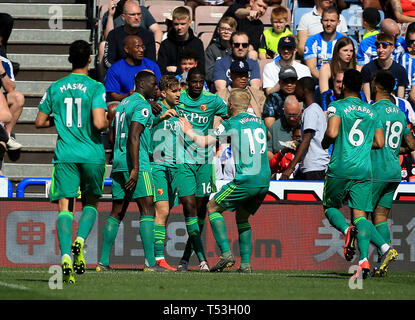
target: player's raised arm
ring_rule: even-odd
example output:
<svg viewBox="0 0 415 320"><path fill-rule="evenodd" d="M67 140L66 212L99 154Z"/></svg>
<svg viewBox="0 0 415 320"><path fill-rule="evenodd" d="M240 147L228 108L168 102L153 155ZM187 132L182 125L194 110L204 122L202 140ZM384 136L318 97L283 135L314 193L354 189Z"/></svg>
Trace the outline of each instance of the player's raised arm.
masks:
<svg viewBox="0 0 415 320"><path fill-rule="evenodd" d="M334 142L338 135L341 122L341 118L337 116L333 116L329 118L327 128L323 139L321 143L323 149L328 149L333 142Z"/></svg>
<svg viewBox="0 0 415 320"><path fill-rule="evenodd" d="M179 120L181 122L181 126L184 133L195 143L199 146L204 148L210 145L212 145L216 143L216 139L212 136L208 135L207 136L203 136L196 134L193 130L193 128L189 121L185 118L180 117Z"/></svg>

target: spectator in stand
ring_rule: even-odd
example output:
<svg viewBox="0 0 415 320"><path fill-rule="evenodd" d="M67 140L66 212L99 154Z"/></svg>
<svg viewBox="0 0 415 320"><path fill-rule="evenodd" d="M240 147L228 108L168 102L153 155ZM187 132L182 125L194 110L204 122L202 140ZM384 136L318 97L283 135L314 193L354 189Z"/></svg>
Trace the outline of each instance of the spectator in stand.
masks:
<svg viewBox="0 0 415 320"><path fill-rule="evenodd" d="M189 70L198 66L198 62L199 54L192 50L193 49L188 49L186 48L181 52L179 56L180 62L180 74L176 75L177 80L178 79L181 86L181 89L185 89L184 90L188 88L187 81L187 77ZM205 80L204 87L204 91L209 91L209 88Z"/></svg>
<svg viewBox="0 0 415 320"><path fill-rule="evenodd" d="M149 59L144 57L144 46L141 38L135 35L129 35L124 40L124 49L127 57L116 62L109 68L107 72L105 84L107 95L108 95L107 100L120 102L134 92L135 87L135 75L141 71L146 70L151 70L155 75L158 81L161 78L161 73L157 63Z"/></svg>
<svg viewBox="0 0 415 320"><path fill-rule="evenodd" d="M325 8L322 13L321 23L323 27L323 31L312 36L307 39L304 50L304 57L305 63L310 69L311 73L314 78L319 79L320 73L320 69L323 64L328 62L332 59L333 49L337 41L345 35L336 31L336 29L340 22L338 13L336 8L332 6Z"/></svg>
<svg viewBox="0 0 415 320"><path fill-rule="evenodd" d="M334 0L314 0L315 5L311 11L307 13L302 16L297 27L298 47L299 56L303 56L305 44L308 38L313 35L317 34L323 31L323 26L321 22L323 10L328 7L334 5ZM339 23L336 30L341 33L346 35L348 31L347 24L345 18L340 13L339 18Z"/></svg>
<svg viewBox="0 0 415 320"><path fill-rule="evenodd" d="M138 1L134 0L129 0L125 2L123 9L122 17L126 24L116 28L109 32L105 48L104 56L103 60L107 69L114 63L126 57L123 41L129 35L137 35L142 39L144 47L144 56L149 59L156 61L156 57L155 42L153 33L145 28L141 27L142 13L141 8Z"/></svg>
<svg viewBox="0 0 415 320"><path fill-rule="evenodd" d="M253 88L248 84L249 80L249 71L250 73L249 64L244 60L239 60L233 61L230 67L230 77L232 81L230 86L226 88L217 91L216 94L221 97L224 101L228 101L231 91L236 88L243 89L247 91L251 95L250 105L247 111L252 114L258 116L256 117L261 117L264 105L265 100L265 96L262 90L257 88Z"/></svg>
<svg viewBox="0 0 415 320"><path fill-rule="evenodd" d="M380 27L381 32L387 34L391 35L394 39L394 45L395 47L393 52L393 56L392 56L394 61L398 62L402 54L407 51L407 47L406 45L405 38L400 36L400 29L398 24L392 19L386 18L388 19L385 19L381 22Z"/></svg>
<svg viewBox="0 0 415 320"><path fill-rule="evenodd" d="M284 116L284 103L287 96L295 94L295 90L298 77L296 71L293 66L282 66L279 72L279 79L280 91L271 93L267 96L265 101L263 110L262 117L267 128L269 129L276 120Z"/></svg>
<svg viewBox="0 0 415 320"><path fill-rule="evenodd" d="M362 40L358 46L357 55L357 70L360 71L363 66L371 61L377 57L376 44L375 46L376 37L380 32L377 28L381 17L379 12L377 8L368 7L363 10L362 17L362 25L365 30Z"/></svg>
<svg viewBox="0 0 415 320"><path fill-rule="evenodd" d="M287 169L294 158L295 152L301 142L301 126L299 125L292 130L292 135L290 141L288 141L286 146L275 154L269 161L272 176L271 179L276 181L277 175L275 174L283 173ZM298 170L298 163L295 167L293 174L295 175L297 168Z"/></svg>
<svg viewBox="0 0 415 320"><path fill-rule="evenodd" d="M293 160L282 174L280 180L288 180L293 173L297 164L300 164L298 169L294 177L295 180L324 180L327 168L330 158L328 151L322 148L321 144L327 127L327 122L326 117L321 107L315 102L314 95L315 86L312 77L304 77L298 81L296 88L296 96L299 101L304 103L304 109L301 122L302 132L302 142L298 147Z"/></svg>
<svg viewBox="0 0 415 320"><path fill-rule="evenodd" d="M249 57L253 59L258 59L258 50L260 46L260 42L261 36L264 30L264 26L260 18L264 15L268 7L272 2L269 0L250 0L243 4L235 1L222 16L230 16L234 18L237 22L237 30L245 32L249 38ZM214 37L218 36L217 35L217 30L215 30Z"/></svg>
<svg viewBox="0 0 415 320"><path fill-rule="evenodd" d="M109 0L108 10L104 14L101 21L102 29L102 37L101 41L99 45L99 55L98 59L102 79L105 75L105 70L103 60L107 38L109 33L114 29L126 25L122 15L123 11L124 3L129 0ZM159 25L155 20L149 11L146 6L140 6L141 12L142 14L141 18L140 27L150 30L153 33L155 42L156 58L162 39L163 33Z"/></svg>
<svg viewBox="0 0 415 320"><path fill-rule="evenodd" d="M235 19L229 16L224 16L226 17L222 17L218 24L218 37L213 37L205 52L205 65L206 81L211 89L213 82L213 73L215 62L219 59L229 55L232 53L231 38L232 34L236 31L237 23Z"/></svg>
<svg viewBox="0 0 415 320"><path fill-rule="evenodd" d="M278 50L280 58L279 60L277 59L265 65L263 72L263 88L267 96L274 92L279 92L280 88L279 79L279 73L282 66L292 66L295 70L299 79L305 76L311 76L310 69L305 65L295 61L295 57L297 50L297 46L295 38L292 36L286 36L288 37L281 38L278 44Z"/></svg>
<svg viewBox="0 0 415 320"><path fill-rule="evenodd" d="M334 47L331 61L322 65L319 74L319 88L321 95L325 92L334 87L334 78L339 72L343 72L348 69L356 69L356 55L354 46L353 42L350 38L346 37L341 37L336 43Z"/></svg>
<svg viewBox="0 0 415 320"><path fill-rule="evenodd" d="M10 112L12 116L11 120L5 124L5 129L7 130L9 137L7 144L7 148L12 151L21 149L22 145L16 141L13 132L14 127L16 124L22 112L25 101L24 95L19 91L15 90L16 88L15 77L14 78L13 66L10 60L0 55L0 88L2 87L4 91L4 95L6 99L8 106Z"/></svg>
<svg viewBox="0 0 415 320"><path fill-rule="evenodd" d="M190 7L192 8L193 16L195 16L195 13L196 7L201 6L229 6L233 4L233 0L186 0L185 5Z"/></svg>
<svg viewBox="0 0 415 320"><path fill-rule="evenodd" d="M404 97L405 89L408 85L408 80L406 70L401 65L394 61L392 57L395 46L394 45L394 38L392 35L384 33L377 34L376 43L378 57L366 65L362 68L363 88L367 101L373 100L374 97L371 94L371 82L374 75L378 70L387 70L391 71L395 78L396 86L393 92L397 96L402 98Z"/></svg>
<svg viewBox="0 0 415 320"><path fill-rule="evenodd" d="M414 6L412 1L408 0L390 0L388 1L392 9L392 11L395 16L397 22L402 24L415 22L415 6Z"/></svg>
<svg viewBox="0 0 415 320"><path fill-rule="evenodd" d="M0 56L6 57L7 59L7 43L13 28L14 20L12 16L10 14L6 13L0 13L0 39L1 43L0 48Z"/></svg>
<svg viewBox="0 0 415 320"><path fill-rule="evenodd" d="M270 137L268 141L268 159L270 160L280 151L285 147L279 142L285 142L290 140L292 135L292 130L301 124L302 107L301 106L295 95L291 95L286 98L284 105L284 116L276 120L269 129Z"/></svg>
<svg viewBox="0 0 415 320"><path fill-rule="evenodd" d="M290 23L287 9L281 6L280 7L276 7L271 11L271 15L270 20L272 27L264 31L261 37L261 41L260 46L258 50L259 54L259 59L269 59L279 57L278 50L278 44L280 39L293 34L289 28L289 23Z"/></svg>
<svg viewBox="0 0 415 320"><path fill-rule="evenodd" d="M204 70L205 66L204 57L204 47L202 41L195 36L191 27L192 22L191 17L191 13L187 8L182 6L174 9L172 13L172 27L168 33L166 39L162 41L160 48L157 62L163 75L167 73L177 75L181 73L180 66L180 53L186 48L192 50L198 54L198 67Z"/></svg>
<svg viewBox="0 0 415 320"><path fill-rule="evenodd" d="M9 139L9 135L3 126L4 123L6 123L10 122L12 118L12 114L11 114L6 100L2 91L0 91L0 170L1 166L3 159L4 154L7 149L7 143ZM1 171L0 172L2 175Z"/></svg>
<svg viewBox="0 0 415 320"><path fill-rule="evenodd" d="M216 91L227 88L231 83L232 81L230 77L230 67L233 61L238 61L245 60L249 65L250 73L249 80L249 84L251 87L259 89L261 84L261 78L260 69L258 61L248 58L249 37L246 33L241 31L236 31L231 37L232 54L217 60L214 67L213 74L214 88Z"/></svg>

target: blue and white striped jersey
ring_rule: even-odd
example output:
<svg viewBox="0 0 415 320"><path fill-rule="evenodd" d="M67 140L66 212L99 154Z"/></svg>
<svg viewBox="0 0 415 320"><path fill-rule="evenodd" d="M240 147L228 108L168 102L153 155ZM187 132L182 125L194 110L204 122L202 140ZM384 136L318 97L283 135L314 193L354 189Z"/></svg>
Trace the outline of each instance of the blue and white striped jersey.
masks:
<svg viewBox="0 0 415 320"><path fill-rule="evenodd" d="M369 35L363 38L358 48L356 57L357 59L357 65L361 65L362 66L377 58L377 54L375 42L376 42L376 37L379 32L380 31L374 31Z"/></svg>
<svg viewBox="0 0 415 320"><path fill-rule="evenodd" d="M411 90L411 86L415 86L415 58L410 57L409 53L406 52L401 55L399 62L405 69L407 73L409 83L407 87L406 89L405 87L405 97L406 99L409 95L409 91Z"/></svg>
<svg viewBox="0 0 415 320"><path fill-rule="evenodd" d="M317 58L317 70L320 70L321 66L332 59L332 55L334 47L338 39L345 36L345 35L336 31L336 36L334 40L330 41L325 41L323 37L323 32L322 32L309 37L306 42L304 50L304 60L308 60L313 58Z"/></svg>

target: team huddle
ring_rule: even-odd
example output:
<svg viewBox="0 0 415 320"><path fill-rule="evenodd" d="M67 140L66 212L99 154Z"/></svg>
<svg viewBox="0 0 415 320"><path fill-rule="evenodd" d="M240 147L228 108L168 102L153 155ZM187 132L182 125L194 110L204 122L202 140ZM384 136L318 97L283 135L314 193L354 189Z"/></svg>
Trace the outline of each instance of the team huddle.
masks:
<svg viewBox="0 0 415 320"><path fill-rule="evenodd" d="M102 249L96 271L110 271L110 252L129 204L132 200L136 202L140 216L139 232L143 244L145 259L144 272L186 271L193 251L198 259L201 272L221 271L234 265L235 259L230 248L223 214L225 210L234 211L238 232L241 262L237 272L252 273L251 263L252 231L249 219L258 209L268 192L271 174L267 152L267 130L263 121L252 112L249 92L243 89L232 89L227 104L217 95L203 90L205 81L204 72L197 68L190 69L187 78L188 89L182 91L178 78L166 74L158 80L153 72L145 70L134 75L135 91L114 108L108 110L105 97L105 86L87 76L92 50L87 42L79 40L70 45L69 60L72 64L72 73L51 85L39 103L36 127L56 126L58 137L53 162L54 166L49 200L58 203L57 231L62 260L64 282L75 283L75 273L84 274L86 266L83 250L85 242L96 220L98 203L102 193L106 169L105 152L100 133L109 127L109 140L113 150L112 177L112 209L104 227ZM330 103L327 109L327 127L322 144L323 149L333 148L324 186L323 203L324 213L332 225L345 236L344 257L351 262L357 247L360 253L358 270L354 276L366 278L370 271L368 258L370 241L377 246L379 259L372 275L384 277L391 262L397 258L397 251L390 246L390 235L387 220L395 191L401 179L399 157L399 152L415 150L415 141L406 124L405 114L389 100L395 84L393 75L387 71L379 71L372 82L376 102L371 105L361 100L362 76L359 71L351 69L344 72L343 88L344 98ZM177 268L170 266L164 258L166 226L170 210L178 201L182 204L188 239L183 255ZM213 166L213 146L229 141L235 164L235 178L220 190L216 190ZM206 212L221 255L218 262L212 268L208 265L201 236ZM72 242L72 225L76 199L81 195L82 211L76 240ZM352 212L352 225L348 224L344 216L339 210L347 199ZM367 213L372 213L372 223L368 220Z"/></svg>
<svg viewBox="0 0 415 320"><path fill-rule="evenodd" d="M238 272L251 272L251 228L248 218L257 211L267 193L271 176L267 155L267 130L262 120L249 112L250 96L244 89L233 90L227 104L218 96L203 90L205 79L204 73L196 67L190 70L187 78L188 90L181 90L177 77L165 75L158 82L154 73L145 70L135 74L135 91L112 110L107 110L104 85L88 77L88 67L91 57L91 47L84 41L75 41L69 49L69 60L73 66L71 74L55 82L50 86L39 104L36 127L56 126L58 137L53 161L54 167L50 192L50 201L58 203L57 232L62 259L63 281L71 283L75 282L74 274L84 274L86 266L83 251L84 244L96 220L98 202L102 192L105 175L105 152L100 133L109 126L109 139L113 148L112 181L112 209L104 227L102 251L96 271L111 270L109 258L120 224L131 200L136 202L140 215L139 233L143 244L145 259L144 272L187 271L192 252L196 254L201 272L221 271L234 265L235 260L230 248L222 212L226 210L235 211L240 243L241 264ZM177 268L168 265L164 257L165 228L170 210L178 200L182 203L188 239L182 258ZM211 146L229 139L235 161L236 176L209 200L211 192L216 192L212 158L213 154ZM207 211L213 234L221 251L220 259L215 266L209 268L200 236ZM81 195L82 211L76 240L72 243L72 224L76 198ZM215 118L221 118L221 124L213 131Z"/></svg>

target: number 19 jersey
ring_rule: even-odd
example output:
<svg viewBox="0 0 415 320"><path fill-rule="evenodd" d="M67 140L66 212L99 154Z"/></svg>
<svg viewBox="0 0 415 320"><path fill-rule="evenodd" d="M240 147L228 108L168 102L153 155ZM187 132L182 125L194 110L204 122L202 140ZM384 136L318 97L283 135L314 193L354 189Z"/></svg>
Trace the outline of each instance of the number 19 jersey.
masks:
<svg viewBox="0 0 415 320"><path fill-rule="evenodd" d="M399 154L402 138L406 135L410 133L410 129L408 128L405 114L395 105L391 101L386 99L382 99L375 103L373 106L379 114L379 118L383 125L385 138L385 146L381 149L372 150L371 153L373 181L392 182L401 182L401 167L399 159Z"/></svg>
<svg viewBox="0 0 415 320"><path fill-rule="evenodd" d="M328 167L327 176L346 179L370 180L372 176L372 172L370 154L374 137L375 130L382 127L375 108L367 103L356 97L347 97L347 98L330 103L327 110L327 114L329 119L335 116L340 117L341 121L337 138L335 140L330 162Z"/></svg>
<svg viewBox="0 0 415 320"><path fill-rule="evenodd" d="M107 109L105 98L105 88L103 84L96 81L85 75L81 74L71 73L71 74L53 83L47 90L40 102L38 109L45 114L53 114L58 137L54 154L53 163L88 163L105 164L105 153L100 133L93 125L92 110L98 108Z"/></svg>

